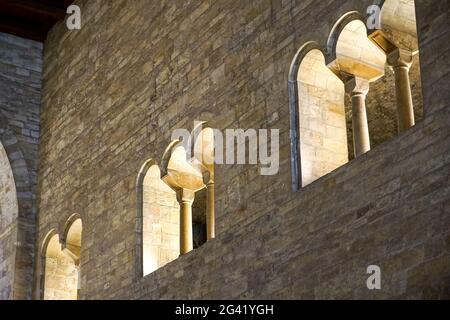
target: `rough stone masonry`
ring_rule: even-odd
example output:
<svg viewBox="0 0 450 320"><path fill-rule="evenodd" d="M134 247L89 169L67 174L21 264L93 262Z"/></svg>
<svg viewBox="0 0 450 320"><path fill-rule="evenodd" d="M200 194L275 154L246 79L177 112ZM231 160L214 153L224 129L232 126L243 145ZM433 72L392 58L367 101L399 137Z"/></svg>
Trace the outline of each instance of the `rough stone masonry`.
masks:
<svg viewBox="0 0 450 320"><path fill-rule="evenodd" d="M43 271L41 246L49 231L64 232L66 221L76 212L83 220L80 299L161 299L282 298L317 299L450 298L450 188L449 74L450 48L448 41L448 2L438 0L416 0L421 69L412 70L412 83L419 90L413 99L423 102L423 119L409 130L397 135L392 113L395 97L378 88L379 96L370 96L374 110L383 110L370 124L378 143L372 150L297 192L292 192L290 160L288 76L290 64L301 44L314 39L324 47L333 25L345 13L355 10L364 13L373 0L311 0L125 1L78 0L82 15L82 29L69 31L61 21L51 30L44 46L40 124L36 239L33 243L34 261L33 298L41 297ZM144 277L139 274L141 235L138 228L136 182L140 167L149 159L160 161L174 128L191 128L193 120L202 120L221 130L229 128L280 128L280 172L274 176L260 176L258 166L217 166L215 174L216 200L216 238ZM368 290L366 268L374 263L382 269L382 290ZM379 129L386 122L386 130Z"/></svg>
<svg viewBox="0 0 450 320"><path fill-rule="evenodd" d="M36 200L37 170L41 96L42 56L42 43L0 33L0 149L4 149L6 162L12 175L12 183L15 187L14 205L4 207L1 203L0 234L0 299L23 299L32 297L32 290L35 253L35 228L37 207ZM9 186L0 182L0 193L4 195L3 187ZM9 174L2 170L6 167L1 165L2 179ZM2 203L4 198L0 196Z"/></svg>

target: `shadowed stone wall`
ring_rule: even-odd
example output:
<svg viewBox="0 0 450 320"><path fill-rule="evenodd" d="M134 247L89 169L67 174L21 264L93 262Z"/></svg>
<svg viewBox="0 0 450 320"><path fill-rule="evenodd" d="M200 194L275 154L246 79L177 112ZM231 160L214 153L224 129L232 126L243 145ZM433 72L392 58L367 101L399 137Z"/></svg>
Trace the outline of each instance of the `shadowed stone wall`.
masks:
<svg viewBox="0 0 450 320"><path fill-rule="evenodd" d="M38 157L39 117L41 95L42 44L10 35L0 33L0 142L3 146L11 168L15 184L15 190L17 194L18 212L1 212L0 243L0 299L31 299L34 265L36 204L37 164ZM6 225L7 216L12 217Z"/></svg>
<svg viewBox="0 0 450 320"><path fill-rule="evenodd" d="M438 1L416 0L416 5L421 9L417 16L418 30L418 35L421 46L421 64L423 84L424 101L426 106L424 110L425 115L448 108L448 102L450 99L450 90L446 89L445 83L449 83L450 77L450 46L448 43L448 39L450 31L450 18L449 20L450 4L448 1Z"/></svg>
<svg viewBox="0 0 450 320"><path fill-rule="evenodd" d="M38 242L39 246L49 230L56 227L60 234L68 217L76 211L83 219L83 244L81 262L81 298L414 298L449 298L449 177L449 120L444 81L448 74L448 61L441 57L449 46L444 40L445 20L435 19L429 2L443 9L440 1L417 1L421 52L422 77L426 118L415 127L295 193L291 192L288 84L289 67L296 52L306 41L316 40L324 47L334 23L347 11L357 10L363 13L372 1L311 0L295 1L131 1L111 1L75 1L81 6L83 23L81 31L68 31L62 23L53 28L46 42L40 153L39 207L40 211ZM174 128L192 128L194 120L208 120L215 128L257 128L280 129L280 173L274 176L259 176L259 166L216 166L215 177L216 194L217 238L142 279L136 271L138 249L136 178L143 163L150 158L160 160ZM365 270L369 264L379 264L383 273L383 291L367 291ZM441 67L432 64L434 54ZM387 104L395 105L394 94Z"/></svg>

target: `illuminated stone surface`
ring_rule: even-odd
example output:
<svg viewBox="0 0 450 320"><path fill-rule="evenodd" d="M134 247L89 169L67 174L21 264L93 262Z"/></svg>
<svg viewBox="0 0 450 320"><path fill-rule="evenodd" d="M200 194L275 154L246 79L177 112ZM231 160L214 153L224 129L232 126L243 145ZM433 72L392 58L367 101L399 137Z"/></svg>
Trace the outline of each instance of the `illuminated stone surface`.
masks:
<svg viewBox="0 0 450 320"><path fill-rule="evenodd" d="M79 1L85 22L81 30L69 32L61 23L52 30L45 45L39 169L37 252L51 228L63 235L68 218L76 211L83 217L83 243L81 253L81 299L110 298L448 298L450 278L449 237L450 213L448 183L449 151L448 116L450 52L446 1L416 0L420 63L417 55L409 73L417 125L398 136L397 127L394 73L385 68L385 76L372 83L366 101L372 150L315 181L298 192L292 192L290 156L288 74L292 60L301 45L312 40L324 47L335 22L352 9L364 13L371 0L281 1L261 1L167 2L164 7L158 2L116 0L105 7L99 0ZM138 230L137 173L148 158L160 159L169 142L172 129L192 129L193 119L208 121L214 128L280 128L280 171L278 175L262 177L255 166L216 166L214 175L216 215L215 239L167 264L145 277L138 272L142 235ZM383 290L375 292L366 289L366 266L379 263L383 274ZM350 103L346 97L348 156L353 159ZM35 255L35 298L39 298L43 271L39 266L40 255ZM2 136L2 142L10 159L9 147ZM24 159L37 159L36 154L29 153ZM420 114L423 89L424 117ZM13 122L14 132L23 132ZM8 124L14 113L7 113Z"/></svg>

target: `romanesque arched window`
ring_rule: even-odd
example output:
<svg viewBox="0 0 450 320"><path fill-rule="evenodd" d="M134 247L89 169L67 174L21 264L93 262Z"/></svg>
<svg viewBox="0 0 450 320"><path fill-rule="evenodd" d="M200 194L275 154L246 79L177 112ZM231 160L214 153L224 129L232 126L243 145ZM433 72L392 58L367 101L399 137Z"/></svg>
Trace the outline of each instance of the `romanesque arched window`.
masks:
<svg viewBox="0 0 450 320"><path fill-rule="evenodd" d="M82 222L79 217L69 219L66 225L66 229L61 239L54 229L45 237L42 249L42 259L43 277L41 287L42 293L41 297L45 300L77 300L79 296L80 284L81 240L82 242Z"/></svg>
<svg viewBox="0 0 450 320"><path fill-rule="evenodd" d="M375 20L377 29L368 29L365 16L358 12L350 12L342 16L333 27L325 45L321 45L317 42L309 42L300 49L293 61L289 77L290 110L291 116L291 137L293 189L298 190L345 163L350 159L361 156L374 147L401 132L413 126L422 113L422 101L414 0L386 0L382 6L380 20Z"/></svg>
<svg viewBox="0 0 450 320"><path fill-rule="evenodd" d="M142 268L144 276L158 269L178 257L180 252L179 247L180 222L179 215L179 205L177 200L176 193L161 180L160 168L151 159L143 167L140 174L141 178L138 183L140 186L138 191L140 199L140 203L142 220Z"/></svg>
<svg viewBox="0 0 450 320"><path fill-rule="evenodd" d="M201 128L202 123L199 128L195 128L192 134L187 132L186 141L191 140L191 149L187 149L179 139L171 142L164 152L160 167L152 160L148 160L142 167L137 179L138 227L141 236L137 246L140 275L144 276L153 272L179 256L199 247L215 237L214 179L214 134L211 128Z"/></svg>
<svg viewBox="0 0 450 320"><path fill-rule="evenodd" d="M291 68L291 74L290 85L294 98L291 102L291 111L294 116L294 135L298 135L298 139L295 144L299 152L298 162L293 163L293 166L297 166L300 179L299 184L303 187L344 164L348 161L347 141L344 98L344 84L325 64L325 58L318 44L310 42L300 49Z"/></svg>

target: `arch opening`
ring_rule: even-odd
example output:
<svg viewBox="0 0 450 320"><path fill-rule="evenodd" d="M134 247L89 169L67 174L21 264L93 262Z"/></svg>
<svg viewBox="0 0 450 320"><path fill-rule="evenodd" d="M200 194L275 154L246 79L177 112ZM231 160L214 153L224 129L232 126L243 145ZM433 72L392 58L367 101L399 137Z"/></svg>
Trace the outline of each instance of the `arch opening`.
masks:
<svg viewBox="0 0 450 320"><path fill-rule="evenodd" d="M81 246L82 226L82 222L81 218L77 218L70 222L68 229L66 231L65 237L63 240L63 248L64 252L72 258L77 265L79 265L81 256Z"/></svg>
<svg viewBox="0 0 450 320"><path fill-rule="evenodd" d="M179 213L180 208L177 200L176 193L161 180L159 168L155 163L148 168L145 174L142 184L142 208L143 230L142 234L143 238L143 276L149 274L177 258L180 252L179 245L180 224Z"/></svg>
<svg viewBox="0 0 450 320"><path fill-rule="evenodd" d="M334 26L326 44L327 52L324 61L321 47L315 42L308 42L298 52L291 67L289 82L291 125L291 154L293 191L301 188L348 161L360 156L414 125L423 116L423 101L422 97L414 0L386 0L381 11L380 30L367 30L365 19L359 12L353 11L342 16ZM340 124L334 136L341 143L340 150L347 150L347 155L325 152L327 141L328 119L322 117L326 109L330 110L330 103L345 113L347 149L341 146L344 135Z"/></svg>
<svg viewBox="0 0 450 320"><path fill-rule="evenodd" d="M367 37L367 32L366 25L362 21L357 19L349 22L344 26L337 38L335 49L335 60L329 64L329 67L345 81L347 77L358 77L372 82L380 78L384 75L386 59L386 54Z"/></svg>
<svg viewBox="0 0 450 320"><path fill-rule="evenodd" d="M11 165L6 152L1 142L0 143L0 270L6 271L1 273L0 274L0 299L11 299L13 294L15 267L15 245L17 236L14 222L18 216L18 202L15 182Z"/></svg>
<svg viewBox="0 0 450 320"><path fill-rule="evenodd" d="M215 237L214 192L214 131L210 128L202 128L203 122L198 124L189 137L189 145L192 149L186 150L180 140L171 141L163 154L160 167L152 160L147 160L142 167L137 179L138 227L141 231L142 244L138 240L138 253L140 265L141 276L145 276L162 267L179 256L187 253Z"/></svg>
<svg viewBox="0 0 450 320"><path fill-rule="evenodd" d="M298 148L299 152L300 187L304 187L326 174L348 162L348 155L346 129L344 97L344 84L325 64L325 58L322 52L314 47L305 47L304 52L300 52L301 59L298 63L298 70L295 70L296 87L298 99L296 107L299 138Z"/></svg>
<svg viewBox="0 0 450 320"><path fill-rule="evenodd" d="M50 236L43 253L44 267L43 300L77 300L79 293L79 265L77 265L74 259L62 249L59 236L57 233Z"/></svg>

